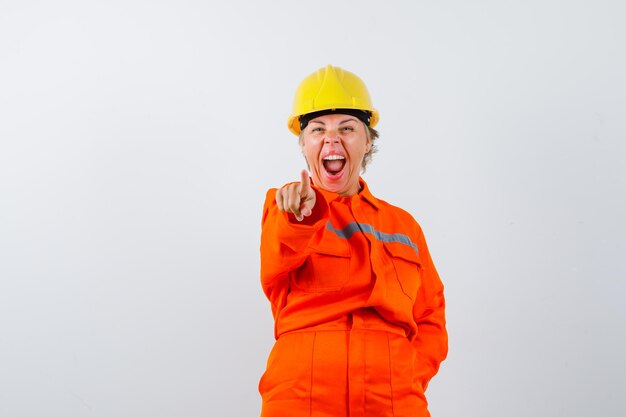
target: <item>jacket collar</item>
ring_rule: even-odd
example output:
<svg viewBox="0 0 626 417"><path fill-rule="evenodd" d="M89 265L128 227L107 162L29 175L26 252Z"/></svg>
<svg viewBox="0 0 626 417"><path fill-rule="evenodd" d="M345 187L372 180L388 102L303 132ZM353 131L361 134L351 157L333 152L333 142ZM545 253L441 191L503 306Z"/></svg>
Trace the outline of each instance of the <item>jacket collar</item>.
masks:
<svg viewBox="0 0 626 417"><path fill-rule="evenodd" d="M357 195L361 197L362 199L366 201L371 205L377 210L379 209L380 205L379 200L375 197L372 195L366 182L365 182L360 176L359 181L361 188L361 190Z"/></svg>
<svg viewBox="0 0 626 417"><path fill-rule="evenodd" d="M329 204L331 201L340 200L343 198L348 198L353 199L358 198L365 201L377 210L381 207L378 199L372 195L366 182L359 176L359 184L361 189L358 193L351 197L343 197L336 193L325 190L320 187L316 187L318 191L320 191Z"/></svg>

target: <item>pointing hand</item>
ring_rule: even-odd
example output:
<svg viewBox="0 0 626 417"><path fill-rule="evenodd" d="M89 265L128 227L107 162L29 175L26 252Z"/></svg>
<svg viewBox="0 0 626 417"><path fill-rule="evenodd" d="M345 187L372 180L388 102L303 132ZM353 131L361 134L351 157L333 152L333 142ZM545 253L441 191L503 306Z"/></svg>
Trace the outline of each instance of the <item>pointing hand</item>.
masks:
<svg viewBox="0 0 626 417"><path fill-rule="evenodd" d="M276 192L276 202L279 210L294 214L295 218L299 221L303 220L304 216L310 216L316 201L316 196L315 192L311 187L309 174L306 170L302 170L301 175L301 182L297 182L286 185Z"/></svg>

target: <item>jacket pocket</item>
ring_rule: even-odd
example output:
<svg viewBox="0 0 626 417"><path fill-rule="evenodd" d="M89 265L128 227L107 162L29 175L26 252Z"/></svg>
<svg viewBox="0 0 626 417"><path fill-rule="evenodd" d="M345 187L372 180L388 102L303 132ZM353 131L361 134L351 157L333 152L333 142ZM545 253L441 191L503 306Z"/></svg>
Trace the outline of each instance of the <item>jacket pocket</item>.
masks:
<svg viewBox="0 0 626 417"><path fill-rule="evenodd" d="M322 242L310 247L311 252L302 266L295 271L294 276L294 284L300 289L307 292L325 292L338 291L344 288L349 279L350 257L350 248L346 241L331 245Z"/></svg>
<svg viewBox="0 0 626 417"><path fill-rule="evenodd" d="M394 242L385 242L384 245L386 251L390 258L395 270L397 280L403 293L412 300L416 299L418 290L421 284L421 280L420 276L422 267L417 253L413 247L402 243Z"/></svg>

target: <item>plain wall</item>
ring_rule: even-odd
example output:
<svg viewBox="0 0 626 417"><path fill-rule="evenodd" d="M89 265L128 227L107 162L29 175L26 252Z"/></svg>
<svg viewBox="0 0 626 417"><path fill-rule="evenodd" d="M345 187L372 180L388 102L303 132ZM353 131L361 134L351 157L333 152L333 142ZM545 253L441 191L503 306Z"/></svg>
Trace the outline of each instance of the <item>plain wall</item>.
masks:
<svg viewBox="0 0 626 417"><path fill-rule="evenodd" d="M375 195L410 211L424 228L433 257L446 286L450 354L427 391L433 417L625 416L626 281L626 3L622 1L280 1L0 1L0 417L255 416L260 410L257 384L273 341L273 321L259 282L259 240L261 208L266 190L296 179L305 163L286 124L296 86L305 76L330 63L363 77L381 114L379 152L364 177Z"/></svg>

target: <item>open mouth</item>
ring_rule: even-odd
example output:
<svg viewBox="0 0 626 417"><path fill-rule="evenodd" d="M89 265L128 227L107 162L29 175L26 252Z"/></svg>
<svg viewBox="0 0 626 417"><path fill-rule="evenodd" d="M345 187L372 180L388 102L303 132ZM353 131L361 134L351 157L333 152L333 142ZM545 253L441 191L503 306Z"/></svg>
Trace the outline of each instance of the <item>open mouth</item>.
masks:
<svg viewBox="0 0 626 417"><path fill-rule="evenodd" d="M328 174L334 176L340 173L343 169L345 165L346 161L345 157L338 155L328 155L323 158L323 165Z"/></svg>

